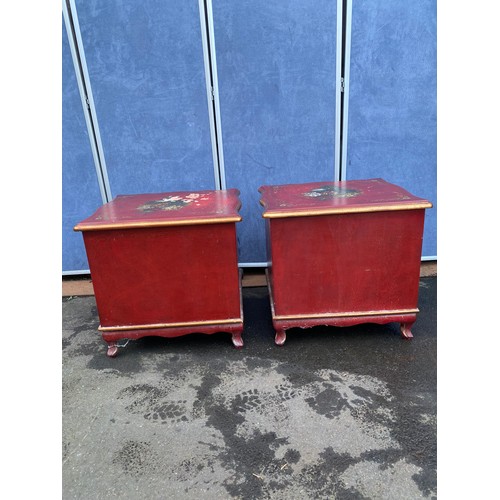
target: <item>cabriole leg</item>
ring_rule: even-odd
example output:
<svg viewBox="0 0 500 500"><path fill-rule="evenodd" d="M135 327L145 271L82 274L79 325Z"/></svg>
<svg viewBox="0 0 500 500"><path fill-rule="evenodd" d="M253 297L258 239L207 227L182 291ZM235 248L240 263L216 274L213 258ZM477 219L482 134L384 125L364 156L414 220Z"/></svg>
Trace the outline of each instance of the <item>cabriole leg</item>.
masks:
<svg viewBox="0 0 500 500"><path fill-rule="evenodd" d="M107 356L112 358L117 356L118 351L118 346L116 342L108 342L107 355Z"/></svg>
<svg viewBox="0 0 500 500"><path fill-rule="evenodd" d="M408 339L412 339L413 337L412 333L411 332L411 327L413 326L414 322L415 321L411 322L401 323L400 326L401 333L403 338Z"/></svg>
<svg viewBox="0 0 500 500"><path fill-rule="evenodd" d="M286 333L284 329L282 330L276 330L275 339L275 344L279 346L281 346L285 343L286 339Z"/></svg>
<svg viewBox="0 0 500 500"><path fill-rule="evenodd" d="M232 335L232 341L234 346L239 349L243 347L244 344L242 339L241 332L233 332Z"/></svg>

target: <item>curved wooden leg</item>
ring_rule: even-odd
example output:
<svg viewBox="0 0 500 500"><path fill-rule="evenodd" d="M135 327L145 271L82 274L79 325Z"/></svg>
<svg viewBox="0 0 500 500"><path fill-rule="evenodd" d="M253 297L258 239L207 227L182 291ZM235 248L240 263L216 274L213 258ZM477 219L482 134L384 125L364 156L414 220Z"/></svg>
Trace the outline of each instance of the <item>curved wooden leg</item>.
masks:
<svg viewBox="0 0 500 500"><path fill-rule="evenodd" d="M286 332L283 328L282 330L276 330L275 339L275 344L282 347L286 340Z"/></svg>
<svg viewBox="0 0 500 500"><path fill-rule="evenodd" d="M117 356L118 351L118 346L116 342L108 342L107 356L112 358Z"/></svg>
<svg viewBox="0 0 500 500"><path fill-rule="evenodd" d="M234 346L238 349L242 348L244 344L242 339L241 332L233 332L232 335L232 341Z"/></svg>
<svg viewBox="0 0 500 500"><path fill-rule="evenodd" d="M400 326L401 333L403 338L408 339L412 339L413 337L412 333L411 332L411 327L413 326L414 322L413 320L413 322L401 323Z"/></svg>

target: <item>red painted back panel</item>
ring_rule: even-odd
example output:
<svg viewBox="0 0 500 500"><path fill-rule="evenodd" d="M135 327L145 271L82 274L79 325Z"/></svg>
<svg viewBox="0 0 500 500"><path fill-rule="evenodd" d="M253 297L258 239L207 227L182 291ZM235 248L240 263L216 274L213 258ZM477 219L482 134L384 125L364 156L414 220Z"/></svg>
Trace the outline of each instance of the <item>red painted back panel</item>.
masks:
<svg viewBox="0 0 500 500"><path fill-rule="evenodd" d="M424 209L398 211L281 218L271 219L269 227L273 267L272 274L274 299L277 315L369 311L413 308L417 307L420 262L424 216Z"/></svg>
<svg viewBox="0 0 500 500"><path fill-rule="evenodd" d="M87 231L83 233L93 281L101 326L113 326L160 323L171 323L240 318L239 273L237 263L235 223L225 223L191 226L178 226L157 228Z"/></svg>

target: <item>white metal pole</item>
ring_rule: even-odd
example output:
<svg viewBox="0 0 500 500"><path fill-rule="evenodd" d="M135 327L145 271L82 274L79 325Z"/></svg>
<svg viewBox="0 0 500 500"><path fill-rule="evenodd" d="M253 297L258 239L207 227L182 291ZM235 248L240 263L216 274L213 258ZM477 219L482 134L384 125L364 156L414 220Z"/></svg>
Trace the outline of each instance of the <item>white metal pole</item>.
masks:
<svg viewBox="0 0 500 500"><path fill-rule="evenodd" d="M80 30L76 8L73 0L63 1L62 2L64 20L73 61L77 81L86 123L100 191L103 203L110 201L112 197L102 144L91 87Z"/></svg>
<svg viewBox="0 0 500 500"><path fill-rule="evenodd" d="M218 78L217 64L216 57L216 49L213 13L212 0L206 0L207 10L207 15L208 33L210 41L210 53L212 73L213 92L215 112L215 120L217 135L217 143L219 163L219 169L222 189L226 189L226 180L222 133L222 122L221 117Z"/></svg>
<svg viewBox="0 0 500 500"><path fill-rule="evenodd" d="M213 101L214 98L213 93L211 75L210 56L208 36L206 22L206 13L204 0L199 0L199 8L201 35L203 51L206 89L211 139L215 189L221 189L217 143L215 120Z"/></svg>
<svg viewBox="0 0 500 500"><path fill-rule="evenodd" d="M346 32L344 62L344 79L343 114L342 137L341 175L339 180L345 181L347 178L347 151L349 104L350 67L351 47L352 19L352 0L346 0Z"/></svg>
<svg viewBox="0 0 500 500"><path fill-rule="evenodd" d="M340 181L341 163L341 102L342 86L341 82L342 74L342 32L343 0L337 0L337 12L336 17L337 21L336 28L336 81L335 90L336 94L335 105L335 141L334 174L334 181Z"/></svg>
<svg viewBox="0 0 500 500"><path fill-rule="evenodd" d="M221 118L219 102L219 94L215 44L212 5L211 0L199 0L200 24L204 58L205 76L211 137L213 162L216 189L226 189L226 184L222 136Z"/></svg>

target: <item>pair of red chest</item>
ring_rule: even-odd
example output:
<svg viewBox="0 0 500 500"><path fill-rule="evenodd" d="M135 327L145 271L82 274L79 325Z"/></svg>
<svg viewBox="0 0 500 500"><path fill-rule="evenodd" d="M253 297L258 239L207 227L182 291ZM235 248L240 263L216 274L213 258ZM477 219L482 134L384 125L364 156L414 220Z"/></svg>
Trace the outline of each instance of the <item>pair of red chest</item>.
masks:
<svg viewBox="0 0 500 500"><path fill-rule="evenodd" d="M277 344L282 346L288 328L321 325L345 326L366 322L400 322L403 336L411 337L410 326L416 320L421 249L425 208L431 207L430 203L380 179L360 181L331 182L261 187L260 191L266 225L269 263L267 277ZM172 337L195 332L203 333L230 332L235 347L242 347L243 317L240 275L237 258L236 223L240 221L238 189L119 196L76 226L75 230L82 231L91 272L103 339L108 343L108 356L116 356L119 340L154 335Z"/></svg>

